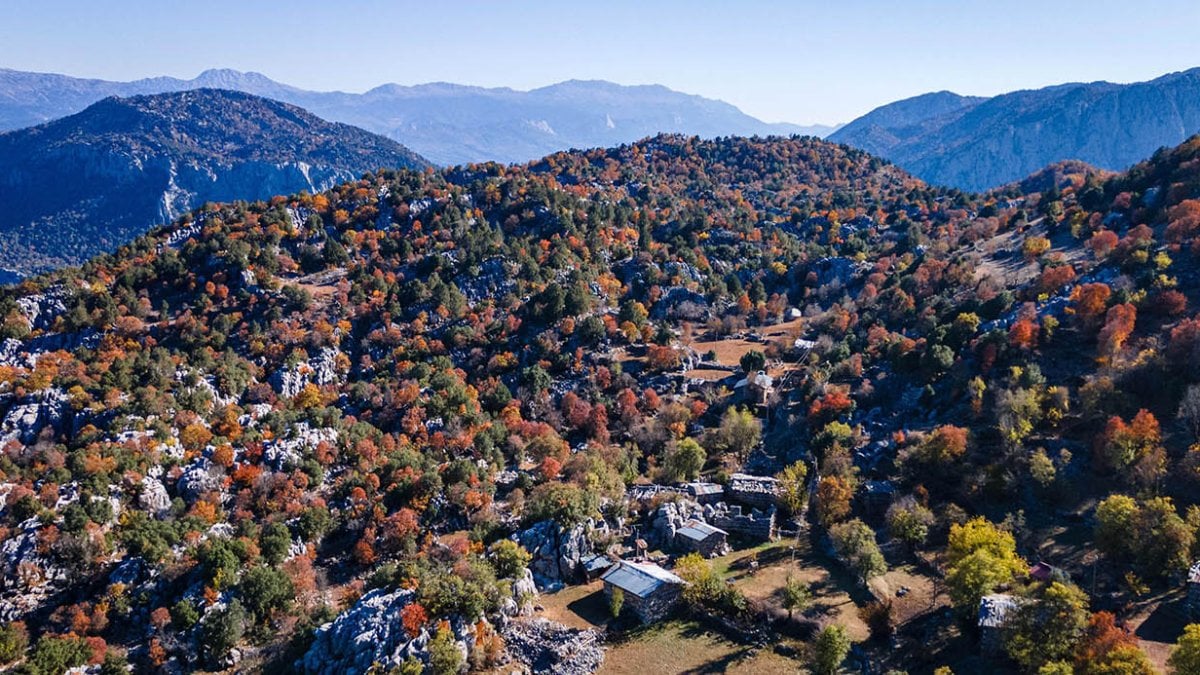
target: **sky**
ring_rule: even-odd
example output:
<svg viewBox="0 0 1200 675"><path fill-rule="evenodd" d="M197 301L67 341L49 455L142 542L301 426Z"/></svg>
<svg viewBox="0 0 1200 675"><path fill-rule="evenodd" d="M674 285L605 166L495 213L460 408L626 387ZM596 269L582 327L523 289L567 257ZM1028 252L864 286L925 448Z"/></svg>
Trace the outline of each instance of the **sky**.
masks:
<svg viewBox="0 0 1200 675"><path fill-rule="evenodd" d="M971 95L988 95L1073 81L1133 82L1200 65L1200 42L1193 34L1200 21L1200 3L1195 0L1068 0L1003 2L992 0L865 0L807 1L608 0L603 2L478 1L426 2L367 0L206 0L200 3L177 0L36 1L6 3L0 23L0 67L118 80L164 75L189 78L212 66L253 71L304 89L360 92L387 82L410 84L438 81L529 89L568 79L602 79L625 84L662 84L676 90L724 100L767 122L844 123L882 104L931 91L948 90Z"/></svg>

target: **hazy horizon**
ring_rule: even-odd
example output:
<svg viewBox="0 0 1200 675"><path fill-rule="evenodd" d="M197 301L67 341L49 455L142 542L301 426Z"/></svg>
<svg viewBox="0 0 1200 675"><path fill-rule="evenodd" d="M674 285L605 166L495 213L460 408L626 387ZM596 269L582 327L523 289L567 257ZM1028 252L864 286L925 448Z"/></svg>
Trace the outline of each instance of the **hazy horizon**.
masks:
<svg viewBox="0 0 1200 675"><path fill-rule="evenodd" d="M832 9L815 3L746 2L730 8L709 2L610 3L600 7L528 2L517 8L497 3L468 2L431 12L425 3L366 1L338 7L307 0L284 4L219 1L183 10L143 0L94 5L73 0L52 0L8 9L0 33L0 67L119 81L165 76L190 79L211 67L261 73L273 80L306 90L360 92L385 84L418 85L438 82L526 91L568 80L604 80L624 85L659 84L677 91L725 101L764 121L832 125L848 122L880 105L936 90L983 96L1070 82L1106 81L1121 83L1147 80L1200 65L1200 49L1180 27L1200 22L1200 4L1169 0L1135 8L1113 1L1046 6L1026 1L1007 3L1006 7L945 7L933 0L898 6L872 1Z"/></svg>

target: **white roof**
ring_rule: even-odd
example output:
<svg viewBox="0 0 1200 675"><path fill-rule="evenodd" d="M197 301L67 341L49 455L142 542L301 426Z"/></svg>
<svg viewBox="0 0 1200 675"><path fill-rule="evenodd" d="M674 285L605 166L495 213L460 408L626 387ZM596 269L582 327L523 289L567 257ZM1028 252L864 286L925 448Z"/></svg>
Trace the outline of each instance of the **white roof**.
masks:
<svg viewBox="0 0 1200 675"><path fill-rule="evenodd" d="M981 597L978 615L978 626L998 628L1006 624L1010 613L1017 608L1017 601L1013 596L1006 594L994 594Z"/></svg>
<svg viewBox="0 0 1200 675"><path fill-rule="evenodd" d="M685 584L684 580L663 568L651 563L638 563L627 561L620 561L603 574L601 579L639 597L645 597L664 584Z"/></svg>

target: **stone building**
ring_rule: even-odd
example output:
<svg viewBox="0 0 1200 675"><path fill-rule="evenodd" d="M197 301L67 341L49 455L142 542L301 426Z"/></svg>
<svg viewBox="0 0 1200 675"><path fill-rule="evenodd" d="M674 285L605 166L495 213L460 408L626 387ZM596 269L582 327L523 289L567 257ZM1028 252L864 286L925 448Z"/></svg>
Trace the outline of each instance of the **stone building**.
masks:
<svg viewBox="0 0 1200 675"><path fill-rule="evenodd" d="M691 519L684 526L676 531L674 543L677 549L687 552L695 552L706 558L710 558L722 555L728 551L727 538L728 532L697 519Z"/></svg>
<svg viewBox="0 0 1200 675"><path fill-rule="evenodd" d="M724 487L716 483L698 482L684 484L683 488L689 496L701 505L710 504L714 504L723 500L724 492Z"/></svg>
<svg viewBox="0 0 1200 675"><path fill-rule="evenodd" d="M709 523L729 533L752 540L761 541L773 540L776 535L776 509L773 505L764 510L752 509L748 512L743 512L742 506L719 503L706 515Z"/></svg>
<svg viewBox="0 0 1200 675"><path fill-rule="evenodd" d="M766 509L774 506L779 492L778 480L772 477L751 475L742 473L736 473L731 476L726 488L726 495L729 500L737 502L760 509Z"/></svg>
<svg viewBox="0 0 1200 675"><path fill-rule="evenodd" d="M993 594L984 596L980 601L977 624L979 629L981 651L986 654L998 654L1002 652L1004 647L1004 631L1017 605L1015 598L1007 594Z"/></svg>
<svg viewBox="0 0 1200 675"><path fill-rule="evenodd" d="M619 589L624 595L623 609L632 612L643 623L651 623L662 619L672 611L681 598L685 582L679 577L659 566L651 563L637 563L629 561L620 561L602 575L605 596L611 601L614 592Z"/></svg>

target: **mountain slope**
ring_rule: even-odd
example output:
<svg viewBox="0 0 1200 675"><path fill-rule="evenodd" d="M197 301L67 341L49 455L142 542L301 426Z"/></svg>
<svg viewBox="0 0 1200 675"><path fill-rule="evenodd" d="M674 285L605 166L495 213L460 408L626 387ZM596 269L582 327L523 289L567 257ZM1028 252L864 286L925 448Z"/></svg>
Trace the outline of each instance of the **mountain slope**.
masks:
<svg viewBox="0 0 1200 675"><path fill-rule="evenodd" d="M95 100L112 95L123 96L211 87L241 91L296 104L326 119L348 123L393 138L436 163L446 165L480 161L523 162L574 147L608 147L665 131L710 137L726 135L827 135L833 127L764 123L723 102L676 92L661 86L624 86L602 81L569 81L529 91L436 83L413 86L383 85L362 94L306 91L272 81L261 74L226 70L208 70L192 80L161 77L121 83L0 69L0 130L35 124L78 111Z"/></svg>
<svg viewBox="0 0 1200 675"><path fill-rule="evenodd" d="M20 273L80 261L128 241L155 223L167 222L207 201L268 198L273 194L321 190L382 167L424 168L428 163L396 142L346 125L330 123L293 106L242 93L217 90L196 91L102 100L80 113L41 126L0 134L0 204L0 265Z"/></svg>
<svg viewBox="0 0 1200 675"><path fill-rule="evenodd" d="M832 134L829 138L884 156L929 182L976 190L987 189L1019 179L1048 164L1073 158L1108 170L1123 170L1163 146L1173 146L1200 130L1200 68L1126 85L1103 82L1066 84L1042 89L1014 92L986 99L962 97L946 92L917 97L878 108Z"/></svg>
<svg viewBox="0 0 1200 675"><path fill-rule="evenodd" d="M1200 343L1200 289L1200 136L1114 177L1063 162L993 196L930 186L868 153L814 139L700 139L664 134L617 148L562 152L519 167L488 164L425 172L377 172L326 192L210 205L90 262L0 289L0 610L12 660L71 649L78 664L106 649L142 672L173 661L180 671L363 672L376 662L418 670L440 643L483 667L569 663L583 674L642 638L619 623L596 628L629 641L598 651L594 634L559 630L553 622L592 613L564 603L543 622L514 617L543 590L582 582L593 555L644 539L677 574L718 580L720 600L697 600L726 627L734 649L797 637L778 600L796 568L829 575L809 588L814 605L853 604L864 573L909 585L892 640L863 640L861 661L904 672L929 663L980 664L978 638L928 602L976 617L983 591L1038 599L1069 591L1076 626L1101 602L1125 619L1158 612L1166 629L1184 630L1177 600L1197 530ZM667 526L686 518L742 530L724 543L759 559L758 603L706 573ZM835 542L830 556L790 542L746 548L812 513L811 532ZM998 548L1011 562L980 582L972 560L954 560L964 545ZM706 507L663 491L685 480L724 481ZM1060 569L1049 582L1025 579L1035 558ZM949 573L908 564L911 553L948 563ZM554 655L528 647L552 632ZM1150 592L1129 588L1131 569ZM1080 667L1098 659L1078 649Z"/></svg>

